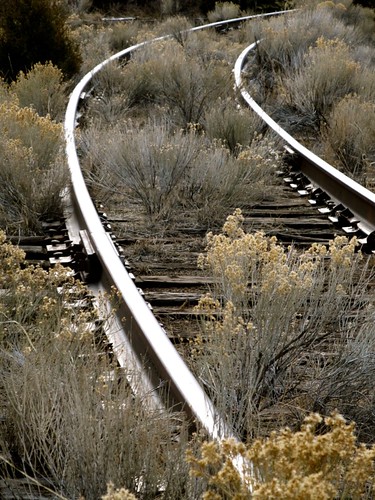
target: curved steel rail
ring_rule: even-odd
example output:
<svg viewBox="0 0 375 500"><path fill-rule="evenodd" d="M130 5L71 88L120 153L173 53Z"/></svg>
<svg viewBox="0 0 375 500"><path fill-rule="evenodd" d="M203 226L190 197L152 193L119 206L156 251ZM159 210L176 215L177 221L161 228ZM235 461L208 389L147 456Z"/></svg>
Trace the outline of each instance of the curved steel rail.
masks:
<svg viewBox="0 0 375 500"><path fill-rule="evenodd" d="M201 424L212 438L221 438L232 434L217 413L212 403L175 349L136 287L131 277L123 264L118 251L109 234L104 228L86 187L76 150L75 131L77 123L79 103L94 76L112 61L125 57L148 44L170 38L174 35L165 35L134 45L115 54L96 66L82 78L73 91L67 107L64 126L67 158L71 177L71 189L69 195L69 202L72 207L71 218L75 220L71 227L76 233L73 237L78 243L80 229L85 231L102 269L101 280L97 286L98 292L111 292L114 288L121 298L116 305L116 316L111 331L111 340L115 351L122 366L129 364L140 368L144 361L149 369L146 385L152 392L166 381L168 385L169 397L178 409L182 408L188 415ZM296 10L289 10L248 16L206 24L185 31L188 32L236 24L252 19L289 13ZM135 351L136 359L132 356Z"/></svg>
<svg viewBox="0 0 375 500"><path fill-rule="evenodd" d="M66 113L65 126L66 150L71 177L71 202L80 227L86 231L102 268L101 284L109 294L113 288L117 290L121 298L116 314L118 326L116 343L113 348L120 350L126 346L129 353L129 345L139 355L140 364L147 355L147 364L152 363L156 369L149 370L152 387L157 388L161 381L155 379L156 374L170 383L169 391L175 403L181 405L190 416L200 421L211 436L218 437L223 431L217 420L212 404L169 340L139 292L122 262L110 236L105 230L89 194L82 174L76 149L74 133L77 109L81 94L92 77L107 63L116 58L114 57L97 66L81 80L72 93ZM123 52L125 54L145 44L139 44Z"/></svg>
<svg viewBox="0 0 375 500"><path fill-rule="evenodd" d="M302 173L325 192L338 204L340 203L351 210L353 214L359 221L357 227L367 236L374 232L375 228L375 194L333 167L325 161L310 151L291 136L272 119L254 100L246 90L243 85L242 78L242 71L245 65L249 52L255 48L259 42L255 42L242 51L235 64L234 72L236 85L247 103L267 124L272 129L282 138L299 157L298 165Z"/></svg>
<svg viewBox="0 0 375 500"><path fill-rule="evenodd" d="M76 219L70 226L85 230L102 268L100 291L109 292L115 288L121 298L116 314L116 324L112 336L114 347L125 365L128 361L130 352L134 350L137 354L139 365L146 359L149 367L150 388L155 390L164 380L169 383L169 394L175 404L203 426L212 438L227 436L231 434L215 411L211 402L168 338L148 306L138 291L122 262L118 252L111 238L104 228L87 189L79 163L74 132L77 122L79 103L93 77L110 62L124 57L148 44L171 37L173 35L166 35L134 45L115 54L96 66L84 76L72 92L66 112L64 127L66 144L66 151L71 180L70 204L73 210L69 216ZM263 15L255 15L212 23L186 30L195 31L207 28L242 22ZM72 237L79 243L78 229L71 229L77 233ZM285 11L265 15L278 15ZM134 365L134 359L130 362Z"/></svg>

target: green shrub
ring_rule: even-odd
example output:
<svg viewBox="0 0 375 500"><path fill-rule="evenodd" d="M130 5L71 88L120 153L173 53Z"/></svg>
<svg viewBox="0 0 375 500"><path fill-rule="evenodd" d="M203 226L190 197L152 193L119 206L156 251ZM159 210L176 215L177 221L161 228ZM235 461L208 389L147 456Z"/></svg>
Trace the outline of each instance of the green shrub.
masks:
<svg viewBox="0 0 375 500"><path fill-rule="evenodd" d="M77 47L73 42L70 36L65 23L68 12L62 7L62 3L56 0L16 0L3 0L0 4L0 74L8 81L15 80L20 71L28 72L34 64L39 63L43 64L49 61L61 69L66 77L71 77L78 71L80 64L80 57Z"/></svg>

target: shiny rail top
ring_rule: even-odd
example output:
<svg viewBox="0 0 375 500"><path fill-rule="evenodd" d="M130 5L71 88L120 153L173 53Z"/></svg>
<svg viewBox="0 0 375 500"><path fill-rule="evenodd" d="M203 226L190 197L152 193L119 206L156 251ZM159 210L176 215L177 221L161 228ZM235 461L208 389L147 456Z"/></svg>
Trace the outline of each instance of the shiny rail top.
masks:
<svg viewBox="0 0 375 500"><path fill-rule="evenodd" d="M364 187L330 165L322 159L310 151L291 136L282 128L257 104L244 87L242 80L242 71L245 65L249 52L254 49L259 42L255 42L243 50L236 62L234 70L235 82L243 97L247 103L267 124L272 129L299 155L301 171L314 183L327 193L332 199L348 207L361 222L357 225L367 236L375 230L375 194Z"/></svg>
<svg viewBox="0 0 375 500"><path fill-rule="evenodd" d="M85 230L103 268L101 285L109 292L114 286L122 298L121 305L116 314L119 327L116 333L116 343L131 344L136 354L142 358L147 352L147 358L155 368L153 384L156 388L161 379L170 382L170 392L175 400L194 420L198 421L213 439L218 438L230 437L232 433L215 409L212 403L175 349L136 287L121 260L113 241L105 230L87 189L81 169L76 148L75 134L79 104L94 75L112 61L124 57L148 44L171 37L171 34L140 43L119 52L99 64L82 78L72 93L67 108L64 126L67 158L71 177L71 202L74 208L74 216L79 222L80 227ZM278 11L280 12L248 16L199 26L185 31L194 31L242 22L256 18L288 13L294 11ZM232 462L242 477L242 457L235 457Z"/></svg>
<svg viewBox="0 0 375 500"><path fill-rule="evenodd" d="M109 63L142 48L148 44L172 37L167 35L134 45L113 55L93 68L90 72L85 75L72 92L67 108L64 127L66 144L66 151L71 180L71 198L76 218L82 228L86 231L103 269L103 278L107 291L115 286L122 298L122 304L118 313L123 329L123 335L128 338L136 351L141 357L147 351L147 357L156 368L155 373L170 383L170 391L175 401L181 405L187 413L202 424L212 438L227 436L231 434L215 411L211 402L175 349L137 289L123 264L111 239L103 227L96 209L91 199L83 177L76 148L75 133L79 103L93 77ZM219 26L224 24L241 22L260 16L246 16L246 17L223 21L193 28L192 31ZM155 387L159 381L155 380ZM124 338L124 344L128 341Z"/></svg>

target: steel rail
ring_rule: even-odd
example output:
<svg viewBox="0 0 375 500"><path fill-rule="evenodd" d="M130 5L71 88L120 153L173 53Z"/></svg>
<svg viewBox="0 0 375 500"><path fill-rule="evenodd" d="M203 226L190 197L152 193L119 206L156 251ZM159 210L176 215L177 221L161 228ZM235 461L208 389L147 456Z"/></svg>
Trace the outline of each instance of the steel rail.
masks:
<svg viewBox="0 0 375 500"><path fill-rule="evenodd" d="M201 425L212 439L221 439L233 436L232 431L227 426L202 388L176 350L139 292L122 261L118 251L102 222L90 196L82 173L76 147L75 130L78 123L79 105L93 77L110 62L127 56L132 52L152 43L172 37L172 35L166 35L134 45L115 54L96 66L81 79L71 94L65 115L64 128L67 160L71 178L70 192L65 193L69 214L67 221L72 239L78 244L82 228L86 232L101 268L101 277L97 285L91 285L98 297L108 297L114 288L120 298L116 304L115 315L106 332L120 365L143 374L142 389L153 396L160 385L167 384L169 397L175 408L184 410L188 416ZM288 13L293 10L247 16L198 26L184 31L188 32L240 23L252 19ZM245 465L241 457L233 457L233 463L242 478ZM160 402L157 394L154 401L158 406ZM246 467L252 471L252 465L247 463ZM104 307L109 303L109 299L105 298Z"/></svg>
<svg viewBox="0 0 375 500"><path fill-rule="evenodd" d="M157 388L163 380L170 384L169 393L177 409L182 409L191 417L198 420L212 437L220 437L224 431L223 426L215 412L212 404L197 381L179 355L138 290L122 262L111 238L104 228L87 189L80 166L76 148L74 132L78 105L83 90L92 78L106 63L101 63L83 78L71 95L65 117L65 129L66 151L71 178L71 203L80 227L86 230L102 268L101 283L100 287L109 294L114 288L122 299L118 301L116 312L117 336L114 347L118 351L124 350L124 358L130 349L136 353L140 364L146 363L151 387ZM124 54L144 45L143 43L123 52ZM128 362L125 358L124 365Z"/></svg>
<svg viewBox="0 0 375 500"><path fill-rule="evenodd" d="M258 41L245 48L236 61L234 69L235 83L245 101L274 132L280 136L291 149L299 157L298 166L302 173L314 184L319 187L330 196L330 198L338 204L340 203L351 210L352 214L359 220L357 227L367 236L374 232L375 228L375 194L333 167L325 161L313 153L296 140L281 127L258 105L244 87L242 79L242 73L249 53L257 47Z"/></svg>
<svg viewBox="0 0 375 500"><path fill-rule="evenodd" d="M165 35L134 45L115 54L96 66L81 79L71 94L66 112L64 126L67 159L71 180L71 187L66 196L69 212L68 223L73 240L79 243L81 229L86 232L102 270L100 282L90 288L95 289L98 296L108 296L114 288L121 299L117 300L114 319L108 329L107 335L121 366L143 373L143 385L152 396L160 385L167 384L169 397L175 408L184 410L188 416L201 425L212 439L222 439L233 435L202 388L176 350L139 292L124 265L110 236L103 226L98 213L89 194L80 165L76 147L75 132L79 115L78 108L88 86L95 75L112 61L125 57L149 44L172 37L172 35ZM289 13L293 10L254 15L211 23L185 30L187 32L241 23L247 20ZM240 456L232 461L243 478L243 462ZM159 404L158 395L155 403ZM144 368L148 369L146 376Z"/></svg>
<svg viewBox="0 0 375 500"><path fill-rule="evenodd" d="M148 370L148 379L145 383L151 392L165 382L169 385L168 390L169 396L177 409L183 409L190 417L199 422L212 438L229 437L231 433L217 413L212 403L178 353L139 292L126 269L110 236L103 226L97 211L90 196L82 173L76 148L75 131L77 124L78 110L81 99L94 76L110 62L121 58L149 44L172 37L171 34L136 44L113 55L96 66L81 79L74 89L70 97L65 116L64 129L67 159L71 180L71 186L67 204L71 208L67 223L75 243L79 243L79 230L85 229L102 269L101 280L97 287L99 291L109 295L114 288L121 298L116 307L115 327L111 329L110 336L121 365L141 366L145 362ZM242 22L262 15L255 15L212 23L193 28L191 31Z"/></svg>

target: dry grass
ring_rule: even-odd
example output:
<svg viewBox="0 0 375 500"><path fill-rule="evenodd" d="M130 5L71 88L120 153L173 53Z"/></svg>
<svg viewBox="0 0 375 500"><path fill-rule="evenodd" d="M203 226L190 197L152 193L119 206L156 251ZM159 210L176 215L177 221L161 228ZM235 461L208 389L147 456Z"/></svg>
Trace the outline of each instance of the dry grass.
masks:
<svg viewBox="0 0 375 500"><path fill-rule="evenodd" d="M26 73L22 72L18 75L17 80L10 85L10 91L14 93L17 97L21 107L32 107L41 116L45 116L49 115L52 120L59 122L64 118L67 101L67 83L63 81L63 73L51 63L41 64L39 63L34 65L30 71Z"/></svg>
<svg viewBox="0 0 375 500"><path fill-rule="evenodd" d="M138 21L131 21L126 23L122 22L112 25L111 29L109 33L109 47L112 52L115 53L127 48L135 44L139 33L140 27Z"/></svg>
<svg viewBox="0 0 375 500"><path fill-rule="evenodd" d="M290 108L295 109L300 118L300 123L319 130L320 126L328 121L328 116L335 102L352 92L356 91L355 85L357 72L361 69L351 56L349 46L345 43L337 39L327 40L322 37L317 40L315 46L309 49L299 69L293 74L283 79L282 92L285 97L285 101Z"/></svg>
<svg viewBox="0 0 375 500"><path fill-rule="evenodd" d="M141 129L132 126L132 121L124 123L119 127L105 131L92 128L82 138L82 148L86 155L88 164L87 175L90 179L91 189L103 199L109 199L111 193L126 192L130 200L141 202L145 212L152 220L161 219L171 221L188 208L198 223L212 226L223 221L226 215L236 204L241 206L251 204L267 196L271 196L271 185L278 161L276 154L271 143L261 138L243 136L249 146L236 144L237 157L231 156L230 151L219 142L213 143L193 127L186 131L173 129L169 120L159 122L151 121ZM244 123L240 115L240 123Z"/></svg>
<svg viewBox="0 0 375 500"><path fill-rule="evenodd" d="M118 487L123 486L138 494L140 498L152 498L162 489L164 498L179 498L182 490L188 486L187 470L184 461L184 435L183 424L171 415L150 409L146 401L132 394L126 383L126 374L104 359L100 359L96 350L79 339L72 338L68 343L66 339L52 339L34 342L34 350L24 356L21 367L17 359L7 358L9 371L2 382L8 404L6 415L8 427L7 441L13 443L9 451L16 460L21 463L23 470L31 470L49 479L57 490L69 498L77 498L80 494L88 498L98 498L104 493L106 484L111 481ZM179 440L172 441L171 428L178 429Z"/></svg>
<svg viewBox="0 0 375 500"><path fill-rule="evenodd" d="M327 142L327 147L332 150L340 162L340 168L348 175L365 185L368 179L373 178L375 161L375 150L373 139L375 132L375 107L372 102L364 101L357 95L348 95L334 107L330 116L324 136Z"/></svg>
<svg viewBox="0 0 375 500"><path fill-rule="evenodd" d="M233 101L230 99L219 99L214 107L210 108L205 114L203 125L208 138L213 141L217 140L221 141L230 151L233 155L238 155L242 149L250 146L262 126L260 118L248 108L239 109L233 108Z"/></svg>
<svg viewBox="0 0 375 500"><path fill-rule="evenodd" d="M158 24L156 28L156 33L160 36L171 35L173 39L183 46L191 35L187 31L194 26L188 18L177 15L166 18L166 19Z"/></svg>
<svg viewBox="0 0 375 500"><path fill-rule="evenodd" d="M254 29L250 21L245 29L249 30L249 43L254 42L254 37L258 40L262 40L257 53L259 65L268 78L272 79L274 73L287 74L299 67L304 55L320 36L329 39L339 39L349 44L354 43L353 28L347 26L335 16L335 11L328 9L305 9L293 14L268 18L261 23L257 24L257 30L254 35Z"/></svg>
<svg viewBox="0 0 375 500"><path fill-rule="evenodd" d="M109 43L111 36L111 29L100 22L97 21L92 23L81 22L78 20L74 23L75 19L71 19L72 25L72 36L77 44L79 44L82 60L82 64L80 68L80 73L81 77L88 72L98 64L113 54L110 50Z"/></svg>
<svg viewBox="0 0 375 500"><path fill-rule="evenodd" d="M155 409L149 406L149 397L133 395L127 383L127 377L131 375L135 383L137 375L118 368L107 356L97 350L98 338L90 326L97 318L93 311L73 308L71 299L80 300L85 296L85 289L71 278L63 268L54 268L48 273L38 268L28 267L22 270L24 254L5 242L5 237L1 233L0 256L0 279L2 291L0 305L0 359L1 389L0 412L2 419L0 438L0 453L4 459L0 467L0 475L5 478L12 472L7 463L13 464L23 474L48 481L51 489L68 498L100 498L105 492L106 484L112 482L116 488L126 487L140 498L154 498L158 492L166 499L183 498L184 492L193 492L194 485L190 482L184 457L187 439L187 431L182 415Z"/></svg>
<svg viewBox="0 0 375 500"><path fill-rule="evenodd" d="M27 75L21 72L16 81L9 86L2 83L1 88L0 148L1 156L0 225L10 233L41 233L41 222L49 217L59 218L62 214L61 191L67 183L68 176L63 154L62 127L54 120L59 120L64 112L67 84L62 81L62 72L50 64L42 65L37 63Z"/></svg>
<svg viewBox="0 0 375 500"><path fill-rule="evenodd" d="M145 211L153 219L175 220L187 208L192 211L198 224L221 224L228 212L236 206L252 203L271 193L269 187L277 162L272 144L259 138L259 121L247 109L236 109L230 69L241 47L234 41L228 49L216 33L209 37L203 33L176 35L180 26L185 27L185 18L172 18L161 24L160 31L172 26L173 38L149 45L134 53L126 66L111 65L95 78L95 98L89 101L87 120L88 127L82 134L82 150L86 157L87 173L92 191L98 194L101 200L109 199L112 193L126 192L132 199L141 201ZM147 117L152 113L153 121Z"/></svg>
<svg viewBox="0 0 375 500"><path fill-rule="evenodd" d="M234 43L228 44L212 33L181 34L188 25L186 18L170 18L146 35L138 25L106 27L77 23L73 33L81 42L85 73L118 48L169 31L173 39L139 50L126 65L110 64L95 79L95 98L88 103L87 129L80 132L90 188L103 200L121 192L140 202L152 219L173 220L175 213L193 209L198 224L216 225L236 206L248 205L268 195L278 156L269 140L258 136L258 124L247 111L235 109L231 69L243 41L264 37L257 55L263 68L258 80L276 102L274 90L284 92L281 98L288 108L293 93L294 116L309 113L307 121L315 127L322 121L336 127L327 140L338 156L348 150L372 163L371 128L363 117L375 92L373 73L359 66L371 53L364 44L352 51L347 47L372 38L369 29L361 39L358 28L347 26L354 11L328 6L249 27L230 36ZM238 211L226 224L223 235L209 237L208 252L202 262L222 286L201 302L206 315L201 338L191 347L198 375L236 431L246 437L269 432L268 418L277 410L278 424L284 419L297 426L310 409L326 415L336 407L348 418L358 420L357 432L368 441L373 440L374 374L373 312L364 295L368 279L351 242L336 240L327 252L319 246L301 256L260 235L243 234ZM190 479L185 461L186 430L178 415L154 412L150 415L143 400L130 394L125 373L95 352L92 334L84 327L88 317L64 309L61 296L56 293L56 280L38 270L20 272L21 255L9 256L9 248L2 258L1 287L7 291L1 295L1 413L7 417L0 436L1 453L16 462L20 470L43 473L64 496L98 498L108 492L104 498L132 497L125 488L141 498L199 498L201 486ZM15 231L23 221L30 232L36 231L40 214L49 214L59 205L58 194L64 183L63 170L56 162L61 140L53 124L9 101L6 87L1 86L2 176L3 226ZM52 104L53 94L38 104L32 95L45 70L22 76L14 89L22 102L30 101L42 113L60 108ZM265 455L275 448L294 444L296 450L312 452L308 446L311 428L303 436L284 433L259 444ZM212 16L235 17L233 4L219 4ZM305 483L304 498L318 487L332 487L320 480ZM282 475L284 499L297 493ZM370 132L355 135L346 127L348 115L359 130ZM179 9L177 2L162 2L163 12ZM332 420L350 441L352 430ZM267 480L262 493L267 496L275 484ZM366 459L364 451L352 449L354 458ZM177 421L178 432L172 442L170 429ZM262 478L270 474L266 466L260 464ZM61 98L58 74L52 79ZM350 90L357 90L358 97L344 97ZM25 175L25 168L35 179L35 186ZM279 457L283 465L293 450ZM29 199L35 200L35 211L29 209ZM147 118L151 107L155 115L152 121ZM362 17L364 28L370 17Z"/></svg>
<svg viewBox="0 0 375 500"><path fill-rule="evenodd" d="M99 72L93 77L93 96L89 100L87 107L84 112L84 121L94 120L103 127L122 120L126 117L135 101L142 99L143 95L142 77L138 74L135 80L129 73L130 66L123 67L116 61L108 64Z"/></svg>
<svg viewBox="0 0 375 500"><path fill-rule="evenodd" d="M160 77L157 95L159 102L166 110L175 124L180 127L185 127L189 124L200 124L206 111L212 107L218 98L227 95L227 88L231 88L231 73L229 68L213 61L209 63L204 67L197 61L191 58L186 53L176 55L167 59L160 69L162 70Z"/></svg>
<svg viewBox="0 0 375 500"><path fill-rule="evenodd" d="M100 103L96 102L90 103L89 113L94 112L96 121L104 109L104 118L107 122L106 102L114 99L119 110L113 117L118 120L122 110L128 115L127 108L131 106L133 114L137 116L142 109L145 116L145 107L156 106L161 110L159 114L167 114L177 127L185 127L191 123L200 123L209 109L215 106L217 99L228 95L228 88L232 94L232 80L231 71L235 56L241 48L236 44L228 50L225 49L225 44L209 40L211 45L207 46L208 39L200 34L188 34L179 32L177 28L186 28L184 17L171 20L160 28L163 35L166 29L172 30L173 38L148 45L133 53L129 62L122 68L116 63L109 65L94 78L95 94L100 97Z"/></svg>
<svg viewBox="0 0 375 500"><path fill-rule="evenodd" d="M273 199L272 187L279 160L273 144L269 139L255 136L249 147L244 147L237 157L233 157L228 150L220 142L202 151L198 161L194 167L185 192L185 197L192 211L196 215L198 222L208 228L212 228L222 224L227 214L235 206L248 206L265 199ZM242 149L238 144L238 150Z"/></svg>
<svg viewBox="0 0 375 500"><path fill-rule="evenodd" d="M369 111L368 105L374 97L373 40L367 25L373 22L373 13L347 2L343 5L338 2L322 2L315 7L311 4L295 14L273 18L255 25L248 23L243 30L251 41L262 39L247 68L247 85L254 99L264 106L275 120L294 135L308 141L307 145L319 154L325 154L327 159L356 179L365 183L367 173L372 177L372 154L369 139L372 127L363 115L364 108ZM314 141L309 140L310 131L314 131Z"/></svg>
<svg viewBox="0 0 375 500"><path fill-rule="evenodd" d="M239 5L235 4L232 2L215 2L215 9L207 13L207 17L209 22L216 22L228 19L240 17L241 14Z"/></svg>

